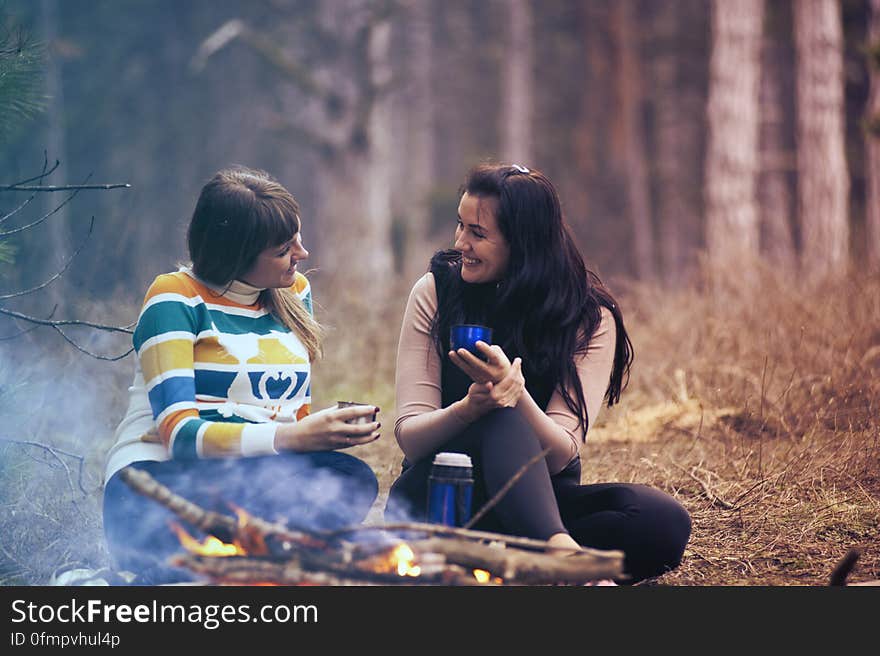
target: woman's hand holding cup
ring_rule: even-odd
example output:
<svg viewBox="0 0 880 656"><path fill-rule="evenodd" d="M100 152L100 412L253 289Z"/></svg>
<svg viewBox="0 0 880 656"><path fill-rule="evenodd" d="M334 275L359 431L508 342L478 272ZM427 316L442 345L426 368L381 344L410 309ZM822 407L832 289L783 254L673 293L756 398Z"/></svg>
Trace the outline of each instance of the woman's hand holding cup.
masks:
<svg viewBox="0 0 880 656"><path fill-rule="evenodd" d="M483 415L494 409L508 407L515 407L519 401L525 389L525 382L521 370L521 358L515 358L511 364L506 375L497 384L490 381L483 383L475 382L471 384L464 399L464 414L469 422L474 421Z"/></svg>
<svg viewBox="0 0 880 656"><path fill-rule="evenodd" d="M346 407L332 407L306 416L294 423L282 423L277 426L274 445L277 451L289 450L299 452L336 450L369 443L379 438L378 428L382 425L375 419L380 408L370 405L358 405Z"/></svg>
<svg viewBox="0 0 880 656"><path fill-rule="evenodd" d="M478 353L486 359L481 359L465 348L460 348L456 350L451 350L448 354L450 361L461 369L476 383L484 383L491 382L497 384L501 382L508 374L512 365L502 348L497 345L490 345L481 340L476 342L475 349Z"/></svg>

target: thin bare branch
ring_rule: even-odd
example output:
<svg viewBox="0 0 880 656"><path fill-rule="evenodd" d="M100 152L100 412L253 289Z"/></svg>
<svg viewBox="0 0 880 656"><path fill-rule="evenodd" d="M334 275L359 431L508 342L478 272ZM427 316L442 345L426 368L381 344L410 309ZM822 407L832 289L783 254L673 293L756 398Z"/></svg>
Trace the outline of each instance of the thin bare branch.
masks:
<svg viewBox="0 0 880 656"><path fill-rule="evenodd" d="M106 190L120 188L131 188L131 184L127 183L112 183L114 184L76 185L40 186L20 186L14 185L0 186L0 191L23 191L46 192L92 189Z"/></svg>
<svg viewBox="0 0 880 656"><path fill-rule="evenodd" d="M512 487L525 473L534 464L544 459L551 449L548 447L532 458L519 469L478 512L474 514L468 522L462 528L469 529L475 525L481 518L503 498Z"/></svg>
<svg viewBox="0 0 880 656"><path fill-rule="evenodd" d="M18 338L40 327L39 325L34 325L28 328L20 330L12 335L0 337L0 341L7 341Z"/></svg>
<svg viewBox="0 0 880 656"><path fill-rule="evenodd" d="M106 361L117 361L126 357L134 351L134 347L130 348L122 354L117 356L104 356L90 351L84 348L71 338L58 326L52 326L69 344L79 351L93 358Z"/></svg>
<svg viewBox="0 0 880 656"><path fill-rule="evenodd" d="M20 291L3 295L0 295L0 301L11 298L24 296L40 290L46 287L62 276L76 257L82 251L93 231L95 219L92 215L87 234L81 245L76 250L60 270L50 278L41 284L30 289Z"/></svg>
<svg viewBox="0 0 880 656"><path fill-rule="evenodd" d="M36 180L40 180L52 174L57 169L61 162L57 158L52 168L47 171L46 168L48 164L47 155L44 150L44 157L43 172L38 175L12 184L13 187L24 185Z"/></svg>
<svg viewBox="0 0 880 656"><path fill-rule="evenodd" d="M37 180L41 182L45 178L49 176L60 165L60 161L56 159L54 166L47 172L48 160L46 151L44 151L44 161L41 174L16 183L14 186L26 184ZM36 192L30 196L19 206L1 218L0 219L0 225L16 214L29 204L36 196Z"/></svg>
<svg viewBox="0 0 880 656"><path fill-rule="evenodd" d="M322 89L306 67L301 65L286 54L279 45L265 35L254 30L240 19L232 19L225 23L201 43L198 53L191 61L191 68L196 72L201 71L209 58L238 38L260 55L280 73L303 91L319 97L327 97L327 91Z"/></svg>
<svg viewBox="0 0 880 656"><path fill-rule="evenodd" d="M56 320L42 319L11 310L0 307L0 314L5 315L26 321L33 324L55 327L68 326L84 326L106 331L111 332L119 332L129 334L134 334L130 326L124 327L107 325L84 321L76 320Z"/></svg>
<svg viewBox="0 0 880 656"><path fill-rule="evenodd" d="M36 196L36 194L33 194L29 197L20 205L7 214L0 218L0 224L2 224L10 218L26 207Z"/></svg>
<svg viewBox="0 0 880 656"><path fill-rule="evenodd" d="M49 212L30 224L9 230L0 233L0 238L4 238L9 236L29 229L43 222L57 212L74 198L82 189L76 189L63 201L54 209ZM90 173L87 179L91 177Z"/></svg>

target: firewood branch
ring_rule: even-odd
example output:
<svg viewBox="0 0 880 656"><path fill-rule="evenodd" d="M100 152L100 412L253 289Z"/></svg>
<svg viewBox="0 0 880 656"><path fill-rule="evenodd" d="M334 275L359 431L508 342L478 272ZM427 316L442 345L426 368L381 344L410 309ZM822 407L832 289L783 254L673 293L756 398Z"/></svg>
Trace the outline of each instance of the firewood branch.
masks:
<svg viewBox="0 0 880 656"><path fill-rule="evenodd" d="M443 554L448 560L463 566L487 570L493 575L508 581L535 585L548 584L582 584L590 581L609 578L619 579L623 577L623 553L619 551L608 551L598 555L594 552L580 552L565 556L557 556L514 549L504 549L469 541L434 538L429 540L415 542L410 545L416 553L423 552Z"/></svg>
<svg viewBox="0 0 880 656"><path fill-rule="evenodd" d="M330 538L368 528L390 531L396 527L436 534L433 538L413 540L411 545L416 561L434 562L433 573L422 578L420 582L462 585L475 583L472 568L486 570L510 583L535 584L583 583L603 578L623 578L623 552L586 549L573 555L559 556L548 553L502 548L498 545L526 545L534 550L553 551L546 542L491 533L424 524L387 525L376 527L354 527L343 530L318 534L301 532L254 517L243 522L204 509L171 491L146 472L128 467L119 476L135 491L163 505L189 524L226 542L236 542L245 547L249 557L213 558L177 557L175 562L219 581L295 583L313 579L312 572L322 572L331 580L341 581L360 580L405 583L417 582L398 575L394 569L378 567L396 547L389 546L387 541L378 549ZM399 544L402 538L393 535L392 544ZM263 553L266 558L252 558ZM266 548L270 542L276 548Z"/></svg>
<svg viewBox="0 0 880 656"><path fill-rule="evenodd" d="M205 533L212 535L225 542L232 542L238 534L238 526L235 519L212 511L206 511L199 506L176 494L153 478L149 473L129 467L120 471L120 478L135 491L153 500L169 509L182 519Z"/></svg>
<svg viewBox="0 0 880 656"><path fill-rule="evenodd" d="M290 529L279 524L272 523L255 516L249 517L246 523L242 524L232 517L204 509L172 491L157 481L148 472L128 467L120 472L120 478L135 491L166 507L192 526L225 542L231 543L237 541L247 548L265 552L265 541L271 538L313 548L320 548L326 546L325 542L317 537Z"/></svg>

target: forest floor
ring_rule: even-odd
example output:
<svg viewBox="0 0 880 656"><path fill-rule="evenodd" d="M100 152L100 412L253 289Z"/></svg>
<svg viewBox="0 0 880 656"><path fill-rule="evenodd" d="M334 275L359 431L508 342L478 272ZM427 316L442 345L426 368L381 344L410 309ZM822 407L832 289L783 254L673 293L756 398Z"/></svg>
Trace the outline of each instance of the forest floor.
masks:
<svg viewBox="0 0 880 656"><path fill-rule="evenodd" d="M673 293L643 284L611 284L624 312L636 353L630 383L619 404L602 410L581 451L583 482L623 481L652 485L674 496L688 509L693 521L692 535L680 567L650 582L667 586L827 585L835 565L853 548L861 553L847 583L880 579L880 276L856 275L804 289L775 272L762 270L752 287L740 281L724 286L707 280L690 289ZM108 397L114 408L94 434L84 435L65 421L34 423L18 430L4 419L4 439L32 440L55 447L54 453L18 442L0 446L0 584L45 585L60 568L107 566L101 534L100 475L114 425L124 410L124 391L131 373L128 365L102 377L106 363L84 363L69 353L61 367L89 379L91 394ZM393 306L378 314L353 292L336 295L320 318L331 327L324 360L314 368L314 407L322 408L341 400L373 402L381 407L382 438L353 452L374 467L380 482L380 497L367 521L381 522L381 506L403 458L393 438L395 348L408 284L397 290ZM0 415L38 403L39 371L22 378L0 373ZM65 454L82 455L82 480L78 460Z"/></svg>

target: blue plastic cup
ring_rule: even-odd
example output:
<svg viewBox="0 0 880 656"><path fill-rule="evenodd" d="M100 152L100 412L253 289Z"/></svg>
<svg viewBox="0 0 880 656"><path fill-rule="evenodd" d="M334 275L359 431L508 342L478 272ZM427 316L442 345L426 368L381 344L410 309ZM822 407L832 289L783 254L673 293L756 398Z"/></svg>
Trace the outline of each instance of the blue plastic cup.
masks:
<svg viewBox="0 0 880 656"><path fill-rule="evenodd" d="M476 349L476 341L482 341L488 344L492 344L492 329L486 326L473 324L459 324L451 327L450 332L450 345L452 350L457 350L463 347L476 356L483 358L482 354Z"/></svg>

